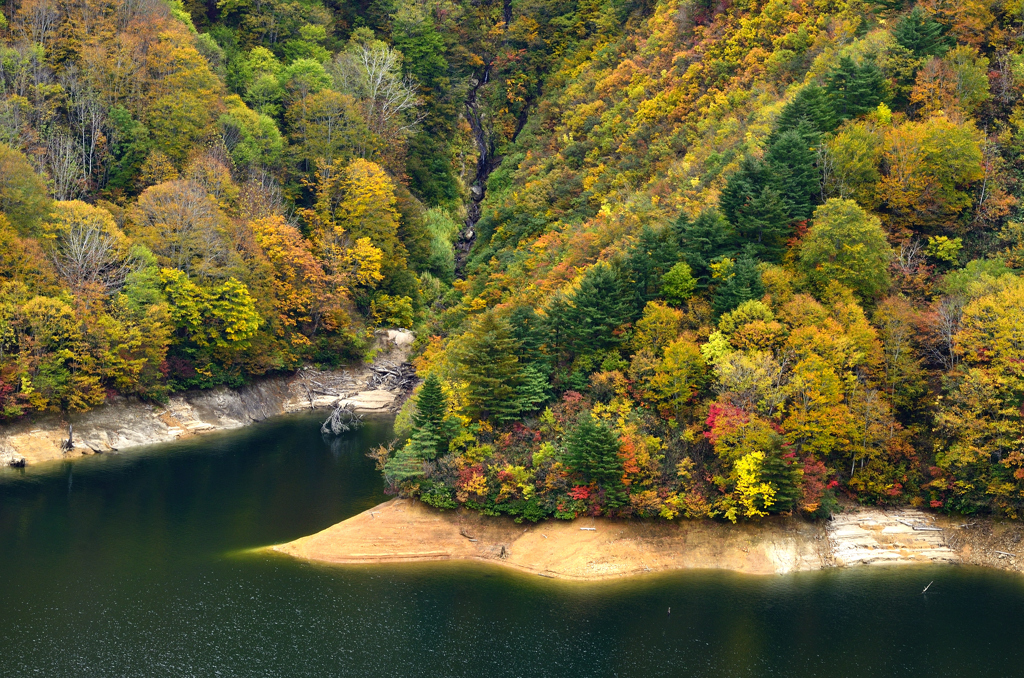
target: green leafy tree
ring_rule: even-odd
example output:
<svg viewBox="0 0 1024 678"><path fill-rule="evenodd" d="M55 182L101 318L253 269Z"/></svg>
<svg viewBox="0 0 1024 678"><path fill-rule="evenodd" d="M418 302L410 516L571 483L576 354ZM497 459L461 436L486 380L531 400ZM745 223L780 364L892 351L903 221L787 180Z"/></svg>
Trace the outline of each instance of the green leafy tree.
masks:
<svg viewBox="0 0 1024 678"><path fill-rule="evenodd" d="M405 56L403 64L420 85L418 92L422 102L423 119L409 141L407 164L412 190L429 205L453 204L459 197L459 185L456 172L444 141L453 135L458 118L457 99L453 94L451 67L447 58L445 40L428 11L416 4L404 4L398 7L392 28L393 45Z"/></svg>
<svg viewBox="0 0 1024 678"><path fill-rule="evenodd" d="M233 278L205 290L191 280L181 270L164 268L161 273L164 291L170 303L170 317L174 325L192 342L200 347L212 347L222 349L242 350L248 348L250 339L254 337L261 323L261 319L247 286Z"/></svg>
<svg viewBox="0 0 1024 678"><path fill-rule="evenodd" d="M884 148L884 138L881 132L867 121L850 121L825 143L826 166L828 170L824 177L826 193L831 197L852 198L868 209L874 208L879 202L879 183L881 179L880 165Z"/></svg>
<svg viewBox="0 0 1024 678"><path fill-rule="evenodd" d="M694 342L679 338L665 346L663 356L651 381L653 389L664 406L678 418L681 414L684 406L688 405L703 384L707 365L698 347Z"/></svg>
<svg viewBox="0 0 1024 678"><path fill-rule="evenodd" d="M800 266L813 285L821 292L834 281L850 288L864 299L873 299L883 294L889 287L888 265L893 253L878 218L868 214L852 200L830 199L814 212L814 223L800 249Z"/></svg>
<svg viewBox="0 0 1024 678"><path fill-rule="evenodd" d="M225 145L237 167L256 167L273 168L279 165L284 145L283 140L274 120L267 115L250 110L237 96L228 97L228 112L220 116L218 123Z"/></svg>
<svg viewBox="0 0 1024 678"><path fill-rule="evenodd" d="M49 213L51 203L45 182L34 170L24 155L5 144L0 144L0 210L20 235L33 234L40 221Z"/></svg>
<svg viewBox="0 0 1024 678"><path fill-rule="evenodd" d="M99 378L93 374L94 360L88 351L84 341L81 322L70 305L61 299L38 296L29 300L22 306L21 311L27 322L26 332L35 351L25 357L29 359L21 387L22 395L35 409L56 411L63 414L87 410L102 403L105 397Z"/></svg>
<svg viewBox="0 0 1024 678"><path fill-rule="evenodd" d="M693 277L691 267L685 262L678 262L662 277L660 294L666 301L675 306L680 306L692 296L697 286L697 280Z"/></svg>

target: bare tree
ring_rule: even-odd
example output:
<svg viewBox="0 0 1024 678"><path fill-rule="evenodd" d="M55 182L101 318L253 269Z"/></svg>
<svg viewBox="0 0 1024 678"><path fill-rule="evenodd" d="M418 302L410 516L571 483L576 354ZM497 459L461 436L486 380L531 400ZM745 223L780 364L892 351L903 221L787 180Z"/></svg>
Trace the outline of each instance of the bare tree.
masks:
<svg viewBox="0 0 1024 678"><path fill-rule="evenodd" d="M272 216L276 214L284 214L285 210L284 196L280 185L270 173L262 169L256 168L250 172L248 180L242 185L240 198L241 216L248 220L252 220Z"/></svg>
<svg viewBox="0 0 1024 678"><path fill-rule="evenodd" d="M841 174L837 172L834 154L826 142L818 145L817 154L818 165L821 170L820 175L820 192L822 203L831 197L847 198L848 190Z"/></svg>
<svg viewBox="0 0 1024 678"><path fill-rule="evenodd" d="M961 321L966 300L961 295L943 296L934 303L930 312L925 315L925 337L924 348L931 361L940 365L946 370L952 370L960 361L955 349L955 337L961 327Z"/></svg>
<svg viewBox="0 0 1024 678"><path fill-rule="evenodd" d="M38 44L45 44L49 36L56 31L60 17L57 0L23 0L15 15L15 24L26 40Z"/></svg>
<svg viewBox="0 0 1024 678"><path fill-rule="evenodd" d="M138 266L135 258L128 255L126 238L117 228L110 214L104 210L79 202L70 202L57 205L54 221L49 225L52 238L49 247L51 258L58 273L77 294L88 288L104 294L110 294L122 288L128 275Z"/></svg>
<svg viewBox="0 0 1024 678"><path fill-rule="evenodd" d="M920 241L916 238L902 242L894 260L894 264L901 273L908 278L912 278L917 273L919 268L925 261L925 253Z"/></svg>
<svg viewBox="0 0 1024 678"><path fill-rule="evenodd" d="M66 133L58 131L47 141L47 149L46 160L52 183L52 188L55 199L64 201L76 198L82 191L82 166L76 141Z"/></svg>
<svg viewBox="0 0 1024 678"><path fill-rule="evenodd" d="M410 115L420 104L413 79L401 75L402 54L379 40L363 43L337 55L329 67L337 90L353 95L361 104L369 127L374 133L384 135L394 131L407 131L422 119L422 115Z"/></svg>
<svg viewBox="0 0 1024 678"><path fill-rule="evenodd" d="M75 133L79 149L79 155L82 160L83 183L88 186L93 177L96 166L99 142L102 138L102 130L106 117L104 107L94 89L83 79L75 66L71 65L60 75L59 80L66 94L69 121Z"/></svg>

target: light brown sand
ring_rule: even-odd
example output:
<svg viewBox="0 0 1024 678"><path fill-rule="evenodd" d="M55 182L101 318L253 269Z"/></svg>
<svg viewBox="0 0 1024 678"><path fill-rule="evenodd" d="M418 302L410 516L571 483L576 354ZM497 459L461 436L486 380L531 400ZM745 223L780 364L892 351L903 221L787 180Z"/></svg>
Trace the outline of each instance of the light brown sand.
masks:
<svg viewBox="0 0 1024 678"><path fill-rule="evenodd" d="M312 535L271 548L301 559L330 563L383 563L429 561L453 559L487 561L544 576L577 580L595 580L677 569L725 569L752 574L772 574L803 570L815 570L827 566L827 542L823 526L793 518L775 518L755 524L728 525L707 521L654 522L583 518L570 522L553 520L535 524L517 524L507 518L486 517L466 510L440 512L417 501L394 499Z"/></svg>

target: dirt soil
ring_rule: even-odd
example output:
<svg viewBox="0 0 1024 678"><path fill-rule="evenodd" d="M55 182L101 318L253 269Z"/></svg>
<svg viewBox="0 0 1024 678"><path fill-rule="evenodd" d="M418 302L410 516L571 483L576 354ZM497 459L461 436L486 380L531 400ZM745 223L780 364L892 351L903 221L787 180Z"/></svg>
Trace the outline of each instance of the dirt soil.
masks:
<svg viewBox="0 0 1024 678"><path fill-rule="evenodd" d="M386 563L459 559L491 562L543 576L576 580L597 580L665 570L708 568L763 575L820 569L829 565L828 543L823 526L797 518L774 517L756 524L731 525L705 521L654 522L583 518L572 521L548 521L537 524L517 524L509 518L486 517L467 510L441 512L414 500L394 499L317 533L271 549L297 558L330 563Z"/></svg>
<svg viewBox="0 0 1024 678"><path fill-rule="evenodd" d="M961 563L966 564L990 567L1017 572L1024 572L1024 526L1020 522L986 517L942 517L938 521L945 529L947 543L958 552Z"/></svg>

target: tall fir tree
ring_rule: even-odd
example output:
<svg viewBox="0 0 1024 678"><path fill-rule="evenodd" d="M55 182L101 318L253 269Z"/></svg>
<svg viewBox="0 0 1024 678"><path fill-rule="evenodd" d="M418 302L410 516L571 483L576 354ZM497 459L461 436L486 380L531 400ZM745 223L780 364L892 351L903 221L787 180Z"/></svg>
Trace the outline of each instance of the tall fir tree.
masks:
<svg viewBox="0 0 1024 678"><path fill-rule="evenodd" d="M432 459L447 452L449 437L446 433L446 424L447 400L443 392L441 382L435 374L431 373L427 377L417 397L410 443L414 443L419 451L423 453L424 458Z"/></svg>
<svg viewBox="0 0 1024 678"><path fill-rule="evenodd" d="M800 90L796 95L783 109L776 121L776 128L768 143L771 143L777 135L790 130L796 130L802 126L820 135L833 131L836 127L837 122L831 101L825 89L815 84L811 84Z"/></svg>
<svg viewBox="0 0 1024 678"><path fill-rule="evenodd" d="M571 470L582 477L584 483L596 482L605 494L605 500L607 508L616 508L625 504L627 500L625 489L622 481L623 471L623 463L619 455L620 443L617 435L605 424L594 419L590 412L584 412L580 416L575 427L566 437L567 462Z"/></svg>
<svg viewBox="0 0 1024 678"><path fill-rule="evenodd" d="M491 310L482 315L466 334L458 358L460 375L467 383L467 410L474 418L487 419L502 424L515 420L520 412L519 390L523 379L522 366L516 356L519 347L512 334L508 321Z"/></svg>
<svg viewBox="0 0 1024 678"><path fill-rule="evenodd" d="M536 413L546 403L550 400L550 386L547 374L538 368L536 364L530 364L523 369L521 382L517 393L520 413L524 415Z"/></svg>
<svg viewBox="0 0 1024 678"><path fill-rule="evenodd" d="M802 221L810 218L821 194L820 174L816 166L818 137L816 131L806 122L802 122L796 128L782 132L773 140L766 154L766 162L770 171L772 187L786 200L789 221Z"/></svg>
<svg viewBox="0 0 1024 678"><path fill-rule="evenodd" d="M944 27L919 5L915 5L913 9L897 23L892 32L893 36L898 44L911 52L918 57L940 56L948 50L948 45L943 35Z"/></svg>
<svg viewBox="0 0 1024 678"><path fill-rule="evenodd" d="M447 405L447 401L443 393L441 381L434 373L429 373L417 397L416 406L416 412L413 416L414 428L420 428L428 426L440 427L445 417Z"/></svg>
<svg viewBox="0 0 1024 678"><path fill-rule="evenodd" d="M885 78L878 66L869 61L859 66L849 57L841 57L839 63L827 76L826 90L828 93L838 120L845 120L857 117L876 109L879 103L885 102L887 97L887 87Z"/></svg>
<svg viewBox="0 0 1024 678"><path fill-rule="evenodd" d="M795 508L801 495L800 483L803 475L802 466L797 460L795 455L785 453L783 448L777 447L765 452L765 457L761 469L760 480L770 484L774 490L774 503L770 508L772 513L781 513L791 511Z"/></svg>
<svg viewBox="0 0 1024 678"><path fill-rule="evenodd" d="M702 286L707 286L711 280L711 263L733 252L735 240L733 228L720 211L711 207L703 211L692 222L683 213L672 227L682 257L691 268L692 274Z"/></svg>
<svg viewBox="0 0 1024 678"><path fill-rule="evenodd" d="M764 293L764 288L757 265L757 261L748 251L740 255L734 263L730 275L720 283L715 291L712 304L714 312L718 315L726 313L736 308L745 301L760 298Z"/></svg>
<svg viewBox="0 0 1024 678"><path fill-rule="evenodd" d="M569 302L566 295L561 292L557 292L549 300L544 310L543 326L550 355L557 362L565 359L570 350L570 338L563 321L569 310Z"/></svg>
<svg viewBox="0 0 1024 678"><path fill-rule="evenodd" d="M657 297L662 277L676 262L678 255L678 247L669 229L656 230L649 226L644 226L637 240L630 249L623 265L627 280L627 284L630 289L633 308L631 314L633 319L640 317L647 303Z"/></svg>
<svg viewBox="0 0 1024 678"><path fill-rule="evenodd" d="M564 312L565 333L575 354L604 350L615 346L622 340L614 334L617 328L628 321L630 316L630 306L623 292L620 280L611 266L602 262L589 268L577 288L568 297L569 305Z"/></svg>
<svg viewBox="0 0 1024 678"><path fill-rule="evenodd" d="M787 193L783 193L777 184L779 179L784 179L790 175L788 167L780 162L780 166L774 166L748 155L742 162L740 169L731 175L720 197L720 205L723 213L735 230L736 245L750 245L756 254L767 259L776 259L781 256L782 246L790 231L791 211ZM784 137L788 149L790 136ZM783 177L773 176L781 172Z"/></svg>
<svg viewBox="0 0 1024 678"><path fill-rule="evenodd" d="M517 357L522 365L541 363L547 369L547 356L542 352L548 338L548 329L542 317L530 306L523 304L513 308L509 315L509 319L512 335L518 346Z"/></svg>

